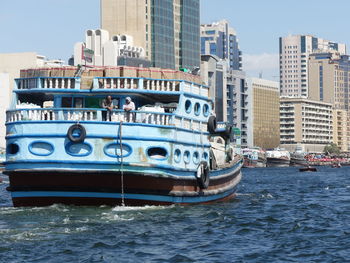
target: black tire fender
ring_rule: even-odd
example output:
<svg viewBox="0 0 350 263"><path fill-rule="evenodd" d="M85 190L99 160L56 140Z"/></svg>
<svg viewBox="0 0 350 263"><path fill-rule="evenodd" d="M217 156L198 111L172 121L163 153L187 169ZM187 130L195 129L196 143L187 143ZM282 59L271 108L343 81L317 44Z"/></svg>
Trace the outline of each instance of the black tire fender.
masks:
<svg viewBox="0 0 350 263"><path fill-rule="evenodd" d="M80 124L75 124L71 126L70 127L67 132L67 136L69 140L75 143L79 143L84 141L86 137L86 130L84 126ZM73 136L73 132L76 130L79 130L79 136Z"/></svg>
<svg viewBox="0 0 350 263"><path fill-rule="evenodd" d="M202 189L207 189L209 186L210 179L209 176L209 168L207 162L203 161L199 164L196 175L198 186Z"/></svg>
<svg viewBox="0 0 350 263"><path fill-rule="evenodd" d="M207 127L208 131L210 134L214 134L216 132L217 124L216 117L213 115L211 115L208 120Z"/></svg>

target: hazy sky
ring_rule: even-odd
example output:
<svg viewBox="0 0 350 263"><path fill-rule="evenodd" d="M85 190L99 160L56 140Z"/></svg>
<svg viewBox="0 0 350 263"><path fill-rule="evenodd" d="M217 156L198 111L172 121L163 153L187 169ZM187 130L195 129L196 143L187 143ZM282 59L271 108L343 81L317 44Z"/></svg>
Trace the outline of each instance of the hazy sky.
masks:
<svg viewBox="0 0 350 263"><path fill-rule="evenodd" d="M243 53L243 66L249 75L258 76L259 71L263 73L263 77L274 80L278 80L278 37L290 34L311 34L318 37L345 44L350 45L350 0L296 0L290 1L275 0L201 0L201 23L208 23L226 18L237 32L241 49ZM99 27L100 19L99 0L1 0L0 17L0 53L34 51L51 59L59 58L67 61L73 51L74 42L84 41L85 29L95 29Z"/></svg>

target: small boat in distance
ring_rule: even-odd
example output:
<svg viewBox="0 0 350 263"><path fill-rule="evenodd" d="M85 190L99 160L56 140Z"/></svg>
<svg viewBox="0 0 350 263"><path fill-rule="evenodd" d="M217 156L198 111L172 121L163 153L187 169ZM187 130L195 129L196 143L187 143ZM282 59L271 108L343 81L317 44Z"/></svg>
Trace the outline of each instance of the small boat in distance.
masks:
<svg viewBox="0 0 350 263"><path fill-rule="evenodd" d="M300 168L299 167L299 171L302 172L317 172L317 168L309 166L306 167Z"/></svg>
<svg viewBox="0 0 350 263"><path fill-rule="evenodd" d="M333 168L341 168L341 164L339 163L334 163L330 166Z"/></svg>

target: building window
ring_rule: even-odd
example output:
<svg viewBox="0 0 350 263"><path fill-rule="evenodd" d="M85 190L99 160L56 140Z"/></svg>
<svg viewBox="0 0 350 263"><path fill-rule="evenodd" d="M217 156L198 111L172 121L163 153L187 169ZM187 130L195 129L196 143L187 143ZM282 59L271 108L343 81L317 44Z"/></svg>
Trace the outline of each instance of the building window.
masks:
<svg viewBox="0 0 350 263"><path fill-rule="evenodd" d="M210 35L214 35L216 31L214 30L208 30L210 31L206 31L206 34Z"/></svg>

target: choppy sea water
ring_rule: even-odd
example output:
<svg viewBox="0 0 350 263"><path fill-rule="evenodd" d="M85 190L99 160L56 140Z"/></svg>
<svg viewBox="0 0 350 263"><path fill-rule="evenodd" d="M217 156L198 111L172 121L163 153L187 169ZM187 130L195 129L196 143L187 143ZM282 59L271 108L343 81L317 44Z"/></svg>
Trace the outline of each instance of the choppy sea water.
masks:
<svg viewBox="0 0 350 263"><path fill-rule="evenodd" d="M266 168L244 169L237 199L229 202L210 205L160 207L89 207L74 207L59 205L42 208L12 208L9 195L5 189L8 184L7 178L3 175L4 183L0 184L0 262L323 262L350 262L350 167L335 168L321 167L317 173L300 173L297 168Z"/></svg>

